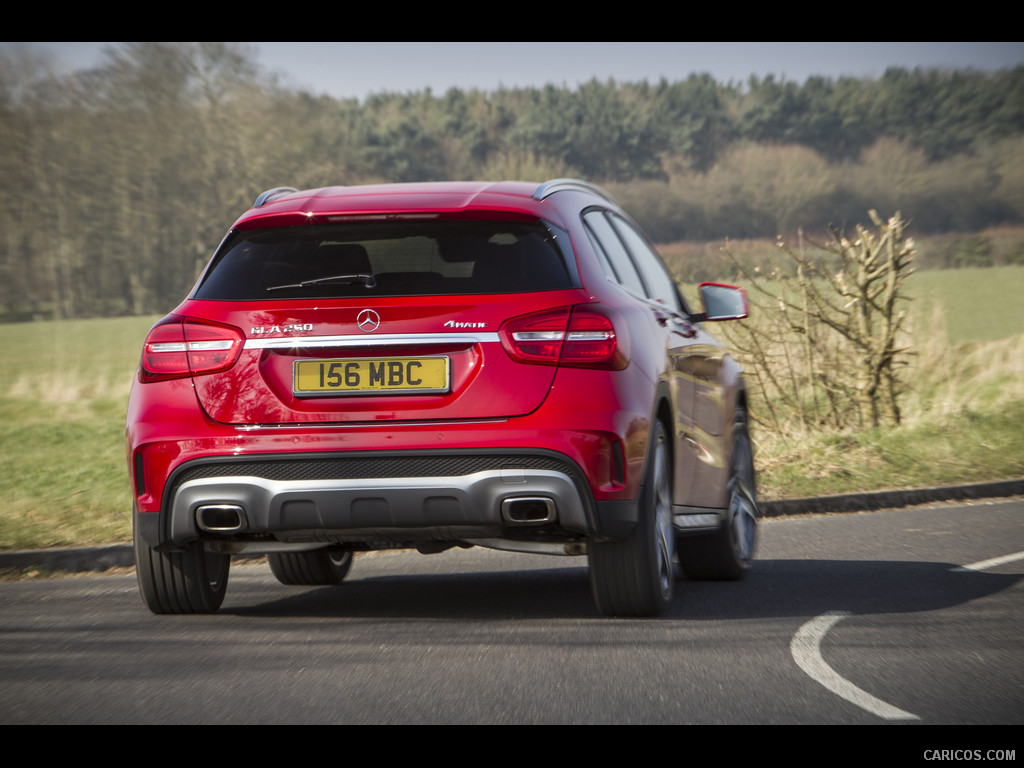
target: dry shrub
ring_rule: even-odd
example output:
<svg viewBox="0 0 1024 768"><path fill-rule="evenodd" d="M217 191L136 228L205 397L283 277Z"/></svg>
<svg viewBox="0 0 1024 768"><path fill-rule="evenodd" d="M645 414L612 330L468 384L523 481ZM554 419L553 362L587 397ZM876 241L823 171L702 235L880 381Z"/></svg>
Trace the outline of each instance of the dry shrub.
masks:
<svg viewBox="0 0 1024 768"><path fill-rule="evenodd" d="M787 433L825 426L838 429L900 423L898 399L902 392L899 373L909 349L905 326L905 281L912 271L913 242L904 235L904 224L898 213L885 222L872 210L873 230L858 225L854 240L834 229L831 242L818 246L801 242L795 250L781 242L770 271L750 270L726 247L725 256L749 286L754 307L751 321L722 329L740 356L762 401L762 419L773 431Z"/></svg>

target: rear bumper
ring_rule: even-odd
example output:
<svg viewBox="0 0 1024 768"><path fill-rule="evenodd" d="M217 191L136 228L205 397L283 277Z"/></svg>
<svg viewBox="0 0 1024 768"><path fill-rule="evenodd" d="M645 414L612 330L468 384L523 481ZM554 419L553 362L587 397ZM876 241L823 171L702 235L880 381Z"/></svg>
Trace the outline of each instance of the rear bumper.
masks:
<svg viewBox="0 0 1024 768"><path fill-rule="evenodd" d="M188 462L175 470L166 486L160 514L139 513L139 529L151 547L181 546L195 540L219 541L227 548L243 544L248 551L259 551L261 541L268 551L283 545L294 547L345 544L369 546L410 546L429 541L466 542L495 539L540 542L580 542L629 530L635 520L635 503L595 502L581 468L556 452L525 449L521 451L406 451L213 457Z"/></svg>
<svg viewBox="0 0 1024 768"><path fill-rule="evenodd" d="M634 524L649 427L650 398L642 398L644 378L630 367L614 379L575 369L564 370L542 408L521 417L458 422L375 422L233 426L211 421L199 407L187 380L134 386L129 403L126 449L134 489L138 529L150 546L180 546L194 540L315 547L334 543L413 544L426 540L457 541L496 539L574 542L627 535ZM231 526L201 524L207 518L232 522Z"/></svg>

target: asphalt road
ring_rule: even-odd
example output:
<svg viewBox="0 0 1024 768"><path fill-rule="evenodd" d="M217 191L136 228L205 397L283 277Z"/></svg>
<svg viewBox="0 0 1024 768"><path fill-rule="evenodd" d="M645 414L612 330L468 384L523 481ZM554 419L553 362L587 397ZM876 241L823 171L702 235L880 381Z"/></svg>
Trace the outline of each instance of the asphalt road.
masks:
<svg viewBox="0 0 1024 768"><path fill-rule="evenodd" d="M145 611L131 574L0 583L0 723L435 724L1006 724L1024 723L1024 586L1024 499L763 521L759 562L748 580L737 583L678 582L676 603L658 620L609 620L595 614L584 561L472 549L427 556L404 552L358 556L347 583L334 589L278 586L264 563L233 568L224 608L214 616L156 617Z"/></svg>

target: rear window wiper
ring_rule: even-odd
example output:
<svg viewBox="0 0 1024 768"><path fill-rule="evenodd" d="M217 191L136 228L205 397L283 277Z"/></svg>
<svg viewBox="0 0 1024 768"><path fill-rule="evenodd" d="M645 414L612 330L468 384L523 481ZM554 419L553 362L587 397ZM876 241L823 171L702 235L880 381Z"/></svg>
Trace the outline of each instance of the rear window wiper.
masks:
<svg viewBox="0 0 1024 768"><path fill-rule="evenodd" d="M269 287L265 290L270 291L298 288L305 288L326 283L344 283L349 284L361 281L366 288L374 288L377 284L376 277L372 274L362 274L348 274L329 276L302 281L298 283L280 285Z"/></svg>

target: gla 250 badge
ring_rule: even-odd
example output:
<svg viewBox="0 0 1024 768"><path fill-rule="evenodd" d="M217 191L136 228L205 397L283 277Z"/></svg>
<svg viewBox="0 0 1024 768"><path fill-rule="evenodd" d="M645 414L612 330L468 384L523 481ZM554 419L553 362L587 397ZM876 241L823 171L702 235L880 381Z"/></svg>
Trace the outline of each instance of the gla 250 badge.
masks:
<svg viewBox="0 0 1024 768"><path fill-rule="evenodd" d="M296 333L309 332L313 331L314 325L311 323L303 324L292 324L252 327L250 331L250 336L263 335L275 333Z"/></svg>

